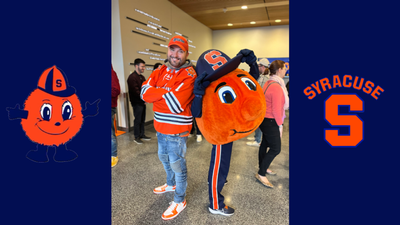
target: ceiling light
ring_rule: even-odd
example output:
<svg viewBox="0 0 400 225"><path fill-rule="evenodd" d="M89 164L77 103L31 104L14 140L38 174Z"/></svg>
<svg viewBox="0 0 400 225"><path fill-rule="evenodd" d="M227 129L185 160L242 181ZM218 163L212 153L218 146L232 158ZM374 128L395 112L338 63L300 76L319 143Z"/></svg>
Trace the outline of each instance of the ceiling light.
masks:
<svg viewBox="0 0 400 225"><path fill-rule="evenodd" d="M257 23L253 21L251 22L249 23L251 24L255 24Z"/></svg>
<svg viewBox="0 0 400 225"><path fill-rule="evenodd" d="M276 20L274 21L278 23L282 21L280 19L276 19L278 20Z"/></svg>
<svg viewBox="0 0 400 225"><path fill-rule="evenodd" d="M228 22L228 26L233 26L233 24L229 23Z"/></svg>
<svg viewBox="0 0 400 225"><path fill-rule="evenodd" d="M243 6L240 8L244 9L247 9L247 6Z"/></svg>

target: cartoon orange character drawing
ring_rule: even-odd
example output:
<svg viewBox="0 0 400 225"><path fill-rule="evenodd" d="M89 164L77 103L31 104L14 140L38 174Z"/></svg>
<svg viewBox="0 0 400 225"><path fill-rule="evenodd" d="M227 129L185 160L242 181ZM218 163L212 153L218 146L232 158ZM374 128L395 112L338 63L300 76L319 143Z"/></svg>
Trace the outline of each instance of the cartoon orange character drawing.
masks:
<svg viewBox="0 0 400 225"><path fill-rule="evenodd" d="M92 104L86 103L86 109L82 110L81 104L76 92L75 88L68 85L67 77L58 67L54 66L45 70L40 77L38 83L37 87L28 97L25 102L23 111L17 103L16 108L7 108L9 115L9 119L21 119L21 125L27 136L32 142L37 143L37 149L29 151L26 156L29 159L35 162L48 162L48 147L56 147L56 151L54 157L54 161L59 162L66 162L71 161L77 158L77 153L66 148L66 143L69 141L80 131L85 117L97 115L99 99Z"/></svg>
<svg viewBox="0 0 400 225"><path fill-rule="evenodd" d="M226 216L230 216L234 214L234 209L224 204L224 197L220 194L225 183L229 171L233 142L248 135L257 129L262 122L266 109L266 102L262 89L256 80L259 75L259 71L253 51L246 49L241 50L236 57L231 59L224 53L214 48L203 53L199 58L197 62L196 71L198 75L195 81L194 92L195 96L191 109L202 135L213 145L208 177L209 187L209 211L213 214L217 214ZM250 73L237 68L241 62L246 62L250 67Z"/></svg>

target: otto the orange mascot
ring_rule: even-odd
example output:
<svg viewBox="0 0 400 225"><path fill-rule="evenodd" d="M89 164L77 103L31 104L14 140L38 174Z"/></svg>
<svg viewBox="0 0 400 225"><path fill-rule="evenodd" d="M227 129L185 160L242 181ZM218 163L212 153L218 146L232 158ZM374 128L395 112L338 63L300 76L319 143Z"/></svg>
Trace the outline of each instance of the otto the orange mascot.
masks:
<svg viewBox="0 0 400 225"><path fill-rule="evenodd" d="M229 216L233 215L234 210L224 204L224 196L221 195L221 191L226 181L229 169L233 142L248 135L257 129L262 122L266 109L266 104L262 89L256 81L259 75L258 67L256 63L256 57L252 50L244 49L239 52L236 57L231 59L225 54L218 50L212 49L203 53L198 59L196 69L198 76L195 82L194 92L195 96L192 106L192 113L196 120L198 126L206 140L213 145L208 179L209 185L209 201L210 199L209 211L214 214ZM246 62L250 67L250 73L237 68L241 62Z"/></svg>
<svg viewBox="0 0 400 225"><path fill-rule="evenodd" d="M56 147L56 153L53 158L58 162L65 162L74 160L78 156L75 152L67 149L66 144L69 141L79 132L83 123L83 119L87 116L95 116L98 112L98 104L100 99L91 104L86 103L86 109L82 110L81 104L79 99L75 93L75 88L69 86L65 75L58 67L54 66L45 70L40 77L38 83L37 87L29 96L25 102L23 111L17 103L16 108L7 108L9 115L9 119L21 119L21 125L27 136L30 140L37 144L37 149L29 151L26 156L29 159L35 162L48 162L48 147Z"/></svg>

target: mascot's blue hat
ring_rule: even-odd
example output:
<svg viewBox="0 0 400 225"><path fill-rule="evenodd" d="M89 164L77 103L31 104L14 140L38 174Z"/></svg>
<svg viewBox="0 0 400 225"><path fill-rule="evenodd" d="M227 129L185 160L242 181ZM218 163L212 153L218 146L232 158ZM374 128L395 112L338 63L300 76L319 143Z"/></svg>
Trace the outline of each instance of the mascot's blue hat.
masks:
<svg viewBox="0 0 400 225"><path fill-rule="evenodd" d="M196 69L196 73L200 75L205 71L208 75L204 79L204 81L208 81L212 82L231 72L237 68L241 62L243 55L239 54L232 59L222 52L215 49L211 49L206 51L201 55L197 61Z"/></svg>
<svg viewBox="0 0 400 225"><path fill-rule="evenodd" d="M43 91L52 95L60 97L67 97L72 95L75 94L75 88L72 87L68 85L67 77L65 75L62 70L61 70L54 65L54 66L47 69L43 72L39 79L38 84L38 88Z"/></svg>

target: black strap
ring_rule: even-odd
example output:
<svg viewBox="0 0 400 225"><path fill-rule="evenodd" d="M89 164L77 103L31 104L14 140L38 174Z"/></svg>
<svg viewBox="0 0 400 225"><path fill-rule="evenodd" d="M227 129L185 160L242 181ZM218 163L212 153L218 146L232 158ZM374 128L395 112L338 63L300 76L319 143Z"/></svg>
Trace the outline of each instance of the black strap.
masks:
<svg viewBox="0 0 400 225"><path fill-rule="evenodd" d="M274 81L274 82L269 83L267 87L264 92L264 96L267 90L270 85L275 83L279 84L279 83Z"/></svg>

